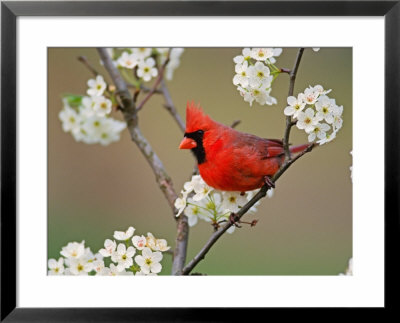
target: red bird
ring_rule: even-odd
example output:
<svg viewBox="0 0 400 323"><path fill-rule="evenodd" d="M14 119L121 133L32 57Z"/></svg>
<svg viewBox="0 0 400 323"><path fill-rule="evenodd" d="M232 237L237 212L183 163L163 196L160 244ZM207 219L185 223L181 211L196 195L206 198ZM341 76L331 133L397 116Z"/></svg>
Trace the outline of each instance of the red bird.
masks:
<svg viewBox="0 0 400 323"><path fill-rule="evenodd" d="M179 149L191 149L197 159L200 175L209 186L224 191L236 191L243 192L260 188L265 184L273 187L274 185L270 179L278 170L283 162L285 155L282 141L275 139L265 139L249 134L240 132L232 128L214 121L192 102L187 104L186 117L186 127L184 138L180 144ZM289 148L292 153L303 151L309 146L307 144Z"/></svg>

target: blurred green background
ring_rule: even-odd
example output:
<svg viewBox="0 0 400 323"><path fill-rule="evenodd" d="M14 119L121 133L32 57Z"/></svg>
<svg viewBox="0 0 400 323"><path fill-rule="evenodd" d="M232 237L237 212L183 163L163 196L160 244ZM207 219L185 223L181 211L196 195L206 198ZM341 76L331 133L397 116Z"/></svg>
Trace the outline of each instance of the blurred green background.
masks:
<svg viewBox="0 0 400 323"><path fill-rule="evenodd" d="M258 224L253 228L246 226L222 237L193 271L211 275L336 275L344 271L352 254L352 186L350 175L352 140L352 48L322 48L318 53L306 48L299 68L295 88L295 95L310 85L320 84L326 89L333 89L329 96L335 98L338 105L344 105L343 126L333 142L322 146L300 159L279 179L273 199L263 199L255 216L245 216L244 219L259 219ZM62 108L62 94L86 94L87 82L93 75L76 58L83 54L110 83L110 78L100 63L97 51L92 48L48 48L48 258L58 258L61 248L69 242L84 240L94 253L102 247L105 239L112 237L114 230L126 230L131 224L139 235L151 232L158 238L165 238L174 248L176 231L176 223L147 163L125 129L120 141L106 147L75 142L71 135L63 132L57 115ZM271 95L277 98L278 106L261 106L254 102L251 108L239 94L232 82L234 71L233 57L241 54L241 48L186 48L181 58L181 64L174 74L173 80L167 83L173 100L183 119L187 100L199 101L206 112L217 121L230 125L234 120L242 120L237 130L251 133L266 138L282 138L285 124L283 110L286 106L289 78L287 74L280 75L274 83ZM194 164L193 156L189 152L178 149L182 134L163 106L163 97L154 95L139 114L140 128L163 162L178 193L189 178ZM199 251L212 232L212 226L202 221L189 230L188 261ZM291 69L297 52L297 48L285 48L275 65ZM291 143L296 144L307 142L306 134L294 127L291 134ZM162 274L170 274L171 255L164 254ZM117 112L114 117L122 119Z"/></svg>

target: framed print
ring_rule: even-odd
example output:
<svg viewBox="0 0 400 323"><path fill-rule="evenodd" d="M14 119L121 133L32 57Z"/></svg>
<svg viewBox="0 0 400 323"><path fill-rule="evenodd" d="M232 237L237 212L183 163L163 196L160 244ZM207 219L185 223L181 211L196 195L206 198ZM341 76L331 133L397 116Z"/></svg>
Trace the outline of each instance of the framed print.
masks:
<svg viewBox="0 0 400 323"><path fill-rule="evenodd" d="M298 308L369 308L390 309L395 305L389 289L397 282L393 257L398 253L398 189L399 27L400 5L397 1L231 1L21 2L2 2L1 223L1 319L7 321L35 320L62 321L115 321L234 320L238 309Z"/></svg>

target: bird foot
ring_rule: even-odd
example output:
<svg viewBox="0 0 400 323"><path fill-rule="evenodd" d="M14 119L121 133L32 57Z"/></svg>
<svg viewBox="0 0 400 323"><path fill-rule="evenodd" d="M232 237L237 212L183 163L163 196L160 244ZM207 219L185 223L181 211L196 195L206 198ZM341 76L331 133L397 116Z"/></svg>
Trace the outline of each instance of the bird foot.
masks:
<svg viewBox="0 0 400 323"><path fill-rule="evenodd" d="M264 180L265 184L269 187L267 188L275 188L275 184L267 174L265 177L264 175Z"/></svg>

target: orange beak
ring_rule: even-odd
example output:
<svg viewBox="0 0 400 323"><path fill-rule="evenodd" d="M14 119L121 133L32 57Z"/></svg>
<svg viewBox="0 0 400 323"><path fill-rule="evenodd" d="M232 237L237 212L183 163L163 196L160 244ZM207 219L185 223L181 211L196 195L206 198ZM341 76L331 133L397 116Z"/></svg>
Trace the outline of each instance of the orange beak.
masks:
<svg viewBox="0 0 400 323"><path fill-rule="evenodd" d="M197 145L196 141L190 138L184 137L180 144L179 149L191 149L197 147Z"/></svg>

